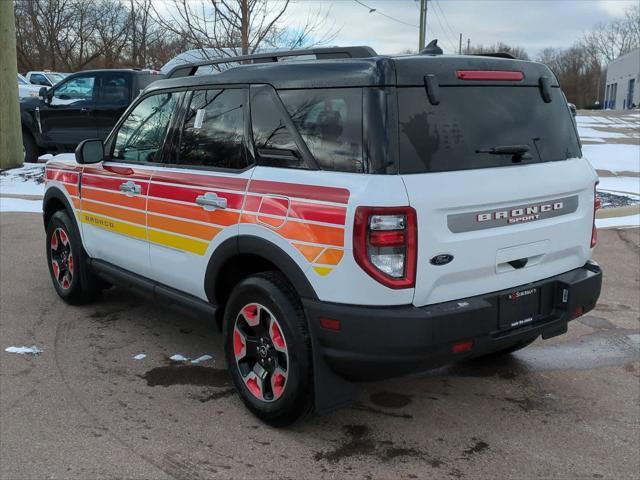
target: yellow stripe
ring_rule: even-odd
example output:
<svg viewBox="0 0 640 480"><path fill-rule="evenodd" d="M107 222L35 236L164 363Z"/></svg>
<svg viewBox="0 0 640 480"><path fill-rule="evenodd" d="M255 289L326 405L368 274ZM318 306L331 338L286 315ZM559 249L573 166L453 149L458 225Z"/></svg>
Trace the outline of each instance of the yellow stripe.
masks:
<svg viewBox="0 0 640 480"><path fill-rule="evenodd" d="M129 224L120 221L83 211L80 214L81 222L116 233L117 233L145 240L147 239L146 232L146 228L143 226Z"/></svg>
<svg viewBox="0 0 640 480"><path fill-rule="evenodd" d="M150 242L177 249L191 252L200 255L204 255L208 247L209 243L165 232L149 229L148 232Z"/></svg>
<svg viewBox="0 0 640 480"><path fill-rule="evenodd" d="M313 268L319 275L324 276L328 275L333 269L332 268L315 266Z"/></svg>

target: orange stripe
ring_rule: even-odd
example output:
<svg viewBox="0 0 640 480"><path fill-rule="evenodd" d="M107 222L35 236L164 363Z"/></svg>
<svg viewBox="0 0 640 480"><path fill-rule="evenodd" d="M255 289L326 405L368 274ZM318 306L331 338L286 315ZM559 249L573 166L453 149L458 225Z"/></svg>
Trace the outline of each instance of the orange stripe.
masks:
<svg viewBox="0 0 640 480"><path fill-rule="evenodd" d="M235 212L223 211L219 210L213 211L207 211L199 206L184 205L148 198L148 208L149 212L161 213L166 215L170 215L187 219L214 223L219 225L228 226L237 224L239 220L239 214Z"/></svg>
<svg viewBox="0 0 640 480"><path fill-rule="evenodd" d="M326 249L324 253L317 259L315 263L327 265L337 265L342 259L344 254L343 250L333 249Z"/></svg>
<svg viewBox="0 0 640 480"><path fill-rule="evenodd" d="M306 242L338 246L343 246L344 240L344 229L340 228L318 225L307 224L290 220L281 228L277 230L278 234L291 240L297 240ZM241 221L247 223L258 223L255 215L243 213Z"/></svg>
<svg viewBox="0 0 640 480"><path fill-rule="evenodd" d="M104 205L93 202L83 198L82 206L83 210L123 220L145 226L145 212L137 212L124 209L109 205Z"/></svg>
<svg viewBox="0 0 640 480"><path fill-rule="evenodd" d="M80 209L81 207L81 201L80 199L76 197L72 197L72 201L76 209Z"/></svg>
<svg viewBox="0 0 640 480"><path fill-rule="evenodd" d="M177 233L206 240L211 240L222 230L216 227L198 224L186 221L179 220L148 214L148 227Z"/></svg>
<svg viewBox="0 0 640 480"><path fill-rule="evenodd" d="M76 185L64 184L63 185L67 192L72 196L78 196L78 189Z"/></svg>
<svg viewBox="0 0 640 480"><path fill-rule="evenodd" d="M86 199L95 200L116 205L145 210L145 197L128 197L125 195L120 193L95 190L88 188L83 188L83 198Z"/></svg>
<svg viewBox="0 0 640 480"><path fill-rule="evenodd" d="M323 249L322 247L293 243L293 246L298 249L307 260L311 262L318 256Z"/></svg>

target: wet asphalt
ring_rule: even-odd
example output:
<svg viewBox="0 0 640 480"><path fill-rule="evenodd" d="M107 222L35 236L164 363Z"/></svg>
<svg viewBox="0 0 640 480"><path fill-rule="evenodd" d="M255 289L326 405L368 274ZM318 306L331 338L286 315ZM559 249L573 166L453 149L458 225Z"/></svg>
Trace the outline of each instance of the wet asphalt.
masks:
<svg viewBox="0 0 640 480"><path fill-rule="evenodd" d="M444 478L595 478L632 479L640 476L640 369L639 346L640 229L602 231L595 256L605 270L605 285L598 309L571 323L568 334L546 341L539 340L511 357L464 363L396 380L361 385L358 404L328 415L309 418L283 431L264 426L244 409L226 375L219 334L201 323L113 288L97 303L81 307L66 306L54 293L45 263L42 224L38 214L1 213L0 222L0 479L78 478L185 479L341 478L384 479ZM168 357L177 353L192 358L211 353L215 360L194 365L171 362ZM37 345L44 352L36 357L5 353L5 347ZM147 355L142 361L131 358L140 352Z"/></svg>

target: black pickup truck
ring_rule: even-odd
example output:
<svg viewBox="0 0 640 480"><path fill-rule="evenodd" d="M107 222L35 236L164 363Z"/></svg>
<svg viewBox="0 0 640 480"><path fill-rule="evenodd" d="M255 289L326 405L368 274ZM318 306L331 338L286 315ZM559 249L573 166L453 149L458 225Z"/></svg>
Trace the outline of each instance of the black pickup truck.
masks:
<svg viewBox="0 0 640 480"><path fill-rule="evenodd" d="M38 98L27 98L20 102L24 156L25 162L36 162L40 154L48 152L59 152L72 151L83 139L94 138L105 139L114 125L141 90L151 83L164 77L151 70L125 69L111 69L78 72L67 77L61 82L50 88L43 87Z"/></svg>

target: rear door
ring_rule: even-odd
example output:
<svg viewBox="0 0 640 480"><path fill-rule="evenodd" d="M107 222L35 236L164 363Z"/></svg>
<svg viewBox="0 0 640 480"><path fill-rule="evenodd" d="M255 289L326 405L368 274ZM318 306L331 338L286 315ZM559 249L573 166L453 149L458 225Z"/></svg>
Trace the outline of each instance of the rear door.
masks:
<svg viewBox="0 0 640 480"><path fill-rule="evenodd" d="M143 276L150 277L149 248L147 229L147 201L152 175L159 166L166 136L181 93L170 92L153 94L142 99L128 114L112 137L106 147L107 157L102 163L85 167L81 182L82 212L81 217L85 247L91 257L100 259Z"/></svg>
<svg viewBox="0 0 640 480"><path fill-rule="evenodd" d="M246 145L247 91L240 87L196 90L188 94L184 101L183 117L174 135L172 148L165 163L155 173L149 191L147 223L151 262L151 278L161 283L205 299L204 280L209 258L217 246L227 239L236 236L248 182L253 170L248 158Z"/></svg>
<svg viewBox="0 0 640 480"><path fill-rule="evenodd" d="M478 64L440 72L423 86L398 87L400 147L400 167L410 200L418 215L418 267L414 304L421 306L506 289L549 277L582 266L589 259L594 206L595 172L581 155L578 139L564 98L551 73L526 63L509 61L507 69L501 61L482 59ZM524 75L519 65L529 66Z"/></svg>

